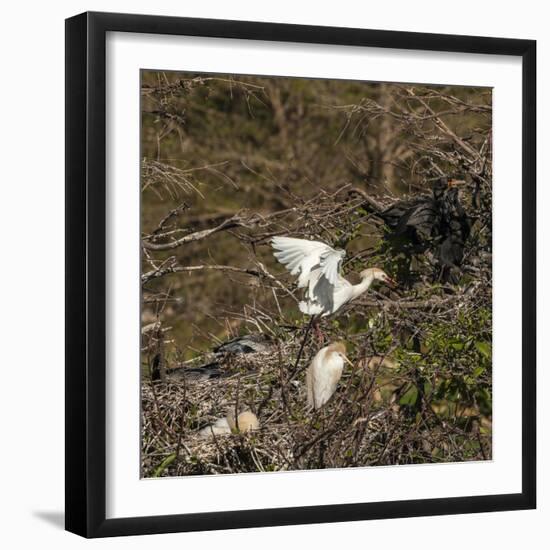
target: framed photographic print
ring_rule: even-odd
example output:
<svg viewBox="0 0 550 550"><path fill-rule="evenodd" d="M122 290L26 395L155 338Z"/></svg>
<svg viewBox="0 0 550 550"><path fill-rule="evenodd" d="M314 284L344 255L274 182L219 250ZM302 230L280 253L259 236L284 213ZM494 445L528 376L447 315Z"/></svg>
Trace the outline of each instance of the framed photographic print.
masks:
<svg viewBox="0 0 550 550"><path fill-rule="evenodd" d="M66 529L87 537L236 528L535 508L535 41L86 12L66 21L66 216L67 276L66 299Z"/></svg>

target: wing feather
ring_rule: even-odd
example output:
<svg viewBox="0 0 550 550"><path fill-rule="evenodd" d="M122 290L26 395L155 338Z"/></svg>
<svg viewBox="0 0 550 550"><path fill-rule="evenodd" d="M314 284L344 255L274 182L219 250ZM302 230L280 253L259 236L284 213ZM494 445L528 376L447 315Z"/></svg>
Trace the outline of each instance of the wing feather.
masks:
<svg viewBox="0 0 550 550"><path fill-rule="evenodd" d="M310 292L312 282L319 282L321 274L333 286L337 284L342 261L345 256L345 251L337 250L322 242L288 237L272 237L271 244L275 251L273 256L289 270L292 275L299 275L298 284L300 288L310 286Z"/></svg>
<svg viewBox="0 0 550 550"><path fill-rule="evenodd" d="M331 249L331 251L326 253L321 256L320 265L322 274L326 277L330 284L335 285L339 277L339 273L342 262L345 255L345 250L337 250Z"/></svg>

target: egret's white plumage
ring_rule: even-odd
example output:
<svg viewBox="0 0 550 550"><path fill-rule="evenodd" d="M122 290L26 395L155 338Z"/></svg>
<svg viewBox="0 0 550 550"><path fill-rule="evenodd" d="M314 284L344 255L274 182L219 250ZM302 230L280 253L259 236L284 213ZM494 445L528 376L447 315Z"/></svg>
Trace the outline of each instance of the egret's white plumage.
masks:
<svg viewBox="0 0 550 550"><path fill-rule="evenodd" d="M222 435L231 433L231 429L228 422L227 418L223 417L216 420L213 424L208 426L204 428L199 431L199 435L204 438L209 437L213 435Z"/></svg>
<svg viewBox="0 0 550 550"><path fill-rule="evenodd" d="M361 274L361 280L360 284L353 285L343 277L340 272L345 254L345 250L335 249L322 242L286 237L274 237L271 241L272 246L275 250L274 255L293 275L298 275L298 288L307 288L305 298L299 305L300 310L305 314L326 316L335 312L342 306L366 292L372 283L376 279L392 284L394 282L381 269L375 268L366 269Z"/></svg>
<svg viewBox="0 0 550 550"><path fill-rule="evenodd" d="M285 265L292 275L299 275L298 282L298 287L301 288L308 286L312 272L318 271L326 276L331 283L335 285L338 275L339 265L345 256L345 251L341 250L337 250L322 242L286 237L274 237L271 242L273 247L276 251L273 255L284 265Z"/></svg>
<svg viewBox="0 0 550 550"><path fill-rule="evenodd" d="M309 367L306 375L307 397L308 408L320 409L332 396L336 390L339 381L341 377L345 361L350 363L345 354L346 349L344 343L338 342L322 348L314 357Z"/></svg>

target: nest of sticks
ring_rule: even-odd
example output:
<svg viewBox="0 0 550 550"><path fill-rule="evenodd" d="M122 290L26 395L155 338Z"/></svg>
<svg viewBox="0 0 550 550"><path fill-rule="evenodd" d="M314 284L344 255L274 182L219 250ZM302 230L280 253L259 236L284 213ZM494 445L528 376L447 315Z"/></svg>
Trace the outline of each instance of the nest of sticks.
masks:
<svg viewBox="0 0 550 550"><path fill-rule="evenodd" d="M454 413L455 421L443 420L433 403L421 398L414 407L403 403L403 397L409 390L415 373L388 354L373 356L370 336L366 333L354 335L350 355L355 367L345 369L337 391L322 409L308 412L306 405L305 370L320 346L312 337L305 345L301 361L295 364L306 328L302 327L285 340L278 340L269 352L229 355L219 359L222 377L191 382L181 378L175 383L168 374L165 382L153 381L145 375L142 385L142 477L150 477L263 472L474 460L488 458L490 454L490 438L483 436L480 427L491 423L473 406ZM202 436L200 430L214 423L217 418L250 410L259 418L260 428L252 432ZM465 439L478 440L477 450L463 443Z"/></svg>

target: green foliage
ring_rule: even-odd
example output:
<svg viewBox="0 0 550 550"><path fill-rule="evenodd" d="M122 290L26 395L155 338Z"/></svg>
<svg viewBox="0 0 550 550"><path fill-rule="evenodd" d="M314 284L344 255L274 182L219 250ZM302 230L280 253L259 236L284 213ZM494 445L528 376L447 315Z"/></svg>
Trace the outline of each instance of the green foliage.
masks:
<svg viewBox="0 0 550 550"><path fill-rule="evenodd" d="M168 467L176 458L176 454L172 453L166 457L154 471L151 477L161 477L163 473Z"/></svg>

